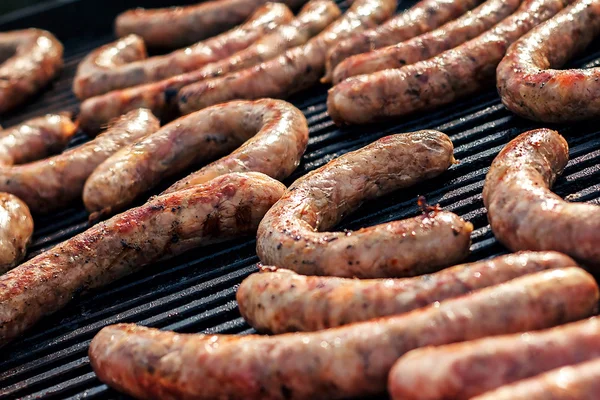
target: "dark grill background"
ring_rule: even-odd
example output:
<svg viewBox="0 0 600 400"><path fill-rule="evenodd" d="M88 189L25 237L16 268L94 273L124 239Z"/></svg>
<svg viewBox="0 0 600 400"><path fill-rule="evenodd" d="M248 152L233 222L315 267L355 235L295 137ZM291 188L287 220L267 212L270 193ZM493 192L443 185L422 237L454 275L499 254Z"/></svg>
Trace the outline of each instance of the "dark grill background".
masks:
<svg viewBox="0 0 600 400"><path fill-rule="evenodd" d="M248 275L256 270L255 241L250 237L214 247L194 250L174 259L147 267L143 271L93 293L80 296L62 311L44 320L20 339L0 350L0 398L117 398L124 397L99 382L94 376L87 358L87 347L94 334L105 325L121 322L130 322L182 332L249 333L254 331L240 318L235 301L236 286ZM310 125L310 142L301 166L286 183L342 154L361 147L385 135L427 128L438 129L448 134L454 142L456 158L461 161L440 177L412 189L400 192L366 205L342 224L341 228L352 229L417 215L416 195L425 195L429 201L461 215L475 225L470 260L480 259L506 252L495 240L488 225L481 197L484 177L493 158L506 143L520 133L539 125L512 116L501 104L493 89L458 103L433 111L398 120L394 123L337 129L326 114L326 87L317 87L290 100L305 113ZM48 112L77 109L77 102L69 89L78 61L91 50L114 39L110 31L115 13L142 3L147 7L164 6L167 2L163 0L133 1L60 0L0 18L0 31L34 26L49 29L65 43L65 70L54 86L17 114L1 118L0 123L5 127ZM571 160L564 174L555 185L555 191L573 201L599 202L600 174L599 170L600 144L596 126L590 123L558 127L571 145ZM36 218L36 232L30 250L30 257L86 229L87 212L79 205L54 215ZM600 60L600 52L597 44L573 65L593 66ZM86 135L79 134L73 139L72 146L86 142ZM401 9L410 6L414 1L401 3Z"/></svg>

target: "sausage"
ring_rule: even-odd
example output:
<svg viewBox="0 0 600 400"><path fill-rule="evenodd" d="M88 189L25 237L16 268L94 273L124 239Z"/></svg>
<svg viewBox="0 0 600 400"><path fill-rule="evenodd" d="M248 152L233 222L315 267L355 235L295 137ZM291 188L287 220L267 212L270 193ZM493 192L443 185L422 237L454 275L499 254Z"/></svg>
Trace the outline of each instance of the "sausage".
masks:
<svg viewBox="0 0 600 400"><path fill-rule="evenodd" d="M323 29L339 16L340 12L338 7L330 0L311 0L289 24L281 26L269 34L261 38L248 48L220 61L209 64L197 70L154 83L136 86L131 88L112 92L86 100L81 107L80 122L86 131L94 131L107 121L129 110L141 107L150 108L154 114L165 118L178 113L176 93L184 86L204 79L208 79L255 65L272 58L289 48L302 44Z"/></svg>
<svg viewBox="0 0 600 400"><path fill-rule="evenodd" d="M258 273L252 274L242 282L237 292L237 300L241 314L248 323L258 330L279 333L293 331L315 331L386 316L404 313L440 301L465 294L475 290L511 280L523 275L553 268L563 268L577 265L570 257L554 252L521 252L484 261L455 266L430 275L404 279L361 280L331 277L303 276L288 270L265 267Z"/></svg>
<svg viewBox="0 0 600 400"><path fill-rule="evenodd" d="M600 0L579 0L548 21L534 29L511 46L497 70L497 87L503 103L508 109L523 117L543 122L567 122L597 117L600 113L600 102L598 94L598 79L600 75L600 69L596 68L586 70L570 69L563 71L557 70L576 54L585 49L592 40L600 34Z"/></svg>
<svg viewBox="0 0 600 400"><path fill-rule="evenodd" d="M504 56L509 45L535 26L556 14L571 0L525 0L516 12L481 35L455 48L442 53L430 59L397 69L391 69L349 78L329 90L327 102L329 115L338 124L361 124L400 116L437 107L476 92L493 83L497 66Z"/></svg>
<svg viewBox="0 0 600 400"><path fill-rule="evenodd" d="M131 209L95 226L24 263L0 277L0 345L7 343L35 324L43 316L56 312L66 305L76 294L100 287L139 270L147 264L180 254L195 247L213 244L235 237L254 233L260 220L269 207L280 197L285 188L282 184L260 173L235 173L221 176L203 185L199 185L177 192L155 197L142 206Z"/></svg>
<svg viewBox="0 0 600 400"><path fill-rule="evenodd" d="M201 81L184 87L178 94L178 106L181 113L186 114L205 107L235 99L256 99L265 97L284 98L309 87L318 82L324 71L327 51L332 45L356 32L372 27L388 19L393 13L397 5L397 0L356 0L345 14L322 32L303 45L288 50L280 56L256 66L213 79Z"/></svg>
<svg viewBox="0 0 600 400"><path fill-rule="evenodd" d="M426 60L463 43L481 34L514 12L522 0L488 0L477 8L468 12L459 18L444 25L437 29L397 44L369 52L352 56L337 64L333 72L333 83L336 84L352 76L376 72L381 70L399 68L419 61Z"/></svg>
<svg viewBox="0 0 600 400"><path fill-rule="evenodd" d="M330 81L332 73L341 62L350 57L357 54L366 53L379 48L397 44L411 38L433 30L459 17L483 1L484 0L424 0L419 2L411 8L397 15L385 23L372 29L358 33L338 43L329 50L327 57L327 74L323 81Z"/></svg>
<svg viewBox="0 0 600 400"><path fill-rule="evenodd" d="M441 174L454 162L452 142L445 134L435 131L421 131L385 137L361 149L344 155L299 179L288 189L280 201L269 211L260 225L257 237L257 254L263 263L293 270L305 275L324 275L367 278L409 276L436 270L460 261L468 255L472 225L454 214L434 208L415 218L382 224L352 232L322 232L333 227L365 201L377 198L398 189L408 187ZM432 242L436 250L432 251Z"/></svg>
<svg viewBox="0 0 600 400"><path fill-rule="evenodd" d="M89 351L91 365L101 381L140 399L270 399L336 399L385 392L387 375L394 362L406 352L419 347L469 340L486 336L545 328L589 316L596 307L598 289L593 278L579 267L534 274L408 313L311 333L295 333L276 336L184 335L125 324L104 327L92 341Z"/></svg>
<svg viewBox="0 0 600 400"><path fill-rule="evenodd" d="M473 400L527 400L531 399L542 400L593 400L597 399L600 392L600 359L596 359L587 362L571 366L560 368L541 375L506 386L474 398Z"/></svg>
<svg viewBox="0 0 600 400"><path fill-rule="evenodd" d="M28 207L24 202L15 196L8 193L0 193L0 213L1 217L0 221L0 274L4 273L12 268L22 260L26 253L26 248L31 239L34 228L34 222Z"/></svg>
<svg viewBox="0 0 600 400"><path fill-rule="evenodd" d="M63 65L63 46L51 33L37 29L27 29L0 33L0 114L10 111L22 104L29 98L48 84L60 71Z"/></svg>
<svg viewBox="0 0 600 400"><path fill-rule="evenodd" d="M600 265L600 244L597 233L600 228L600 209L595 205L576 203L569 203L549 190L557 177L563 170L568 160L568 144L558 132L547 129L538 129L521 134L507 145L494 160L486 177L483 192L483 199L488 212L488 219L495 237L506 246L515 251L523 249L534 250L555 250L568 254L576 259L594 266Z"/></svg>
<svg viewBox="0 0 600 400"><path fill-rule="evenodd" d="M600 357L600 318L592 318L586 320L542 331L493 337L457 344L415 350L400 358L391 371L389 377L389 390L393 399L411 400L416 399L423 400L446 399L466 400L488 391L519 380L531 377L552 369ZM539 399L533 395L530 399Z"/></svg>
<svg viewBox="0 0 600 400"><path fill-rule="evenodd" d="M278 179L283 179L293 172L299 164L308 142L308 125L302 113L291 104L278 100L265 99L254 102L239 101L215 106L176 120L131 146L116 153L96 169L86 183L83 193L84 202L88 211L107 214L123 208L162 180L181 172L192 166L222 157L172 186L166 193L169 193L209 181L218 176L228 173L254 171L261 172Z"/></svg>
<svg viewBox="0 0 600 400"><path fill-rule="evenodd" d="M124 37L130 34L135 34L141 37L149 47L169 47L174 48L186 46L215 35L240 24L250 16L256 9L265 4L269 0L219 0L206 2L186 7L176 7L148 10L139 8L127 11L116 17L115 26L117 36ZM306 0L284 0L279 2L295 8L299 7Z"/></svg>
<svg viewBox="0 0 600 400"><path fill-rule="evenodd" d="M197 69L207 64L224 58L246 48L262 36L272 31L280 25L289 23L294 16L287 6L279 3L268 3L257 10L243 25L215 37L197 43L187 48L178 50L166 55L147 58L144 42L140 36L131 35L101 47L87 56L78 67L73 86L73 90L79 99L84 99L114 90L156 81ZM126 52L125 56L118 56L122 52Z"/></svg>

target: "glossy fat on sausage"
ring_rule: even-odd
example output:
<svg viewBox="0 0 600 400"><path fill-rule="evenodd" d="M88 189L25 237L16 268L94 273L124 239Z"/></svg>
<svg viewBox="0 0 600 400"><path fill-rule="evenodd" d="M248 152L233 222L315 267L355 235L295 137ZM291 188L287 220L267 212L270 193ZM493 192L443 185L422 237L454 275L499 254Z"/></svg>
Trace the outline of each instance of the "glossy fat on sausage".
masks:
<svg viewBox="0 0 600 400"><path fill-rule="evenodd" d="M235 173L219 177L203 185L199 185L177 192L155 197L142 206L131 209L95 226L24 263L0 277L0 346L20 335L44 316L56 312L66 305L76 294L100 287L141 269L147 264L180 254L195 247L209 245L239 236L253 234L265 212L282 194L285 188L282 184L260 173Z"/></svg>
<svg viewBox="0 0 600 400"><path fill-rule="evenodd" d="M28 29L0 33L0 114L10 111L22 104L30 97L38 92L50 82L60 71L63 65L63 46L51 33L37 29Z"/></svg>
<svg viewBox="0 0 600 400"><path fill-rule="evenodd" d="M534 29L511 46L497 70L497 87L503 103L508 109L523 117L544 122L566 122L592 118L600 115L600 68L559 70L554 69L562 66L576 54L585 49L592 40L600 34L600 0L580 0L548 21Z"/></svg>
<svg viewBox="0 0 600 400"><path fill-rule="evenodd" d="M306 120L302 113L289 103L280 100L265 99L256 101L239 101L218 105L181 118L163 127L155 133L116 153L97 168L86 182L83 194L84 203L89 211L109 214L122 208L166 178L182 172L187 168L223 157L173 185L167 192L171 192L209 181L217 176L232 172L256 171L264 173L277 179L283 179L296 169L306 148L308 140L308 128Z"/></svg>
<svg viewBox="0 0 600 400"><path fill-rule="evenodd" d="M26 253L26 248L30 241L34 228L34 222L28 207L24 202L12 194L0 192L0 275L9 270L19 263L24 257Z"/></svg>
<svg viewBox="0 0 600 400"><path fill-rule="evenodd" d="M203 2L196 5L184 7L174 7L159 9L145 9L139 8L127 11L119 15L115 22L116 36L124 37L130 34L135 34L141 37L149 47L166 47L175 48L185 46L218 34L241 23L249 17L256 9L265 4L268 0L220 0ZM284 0L279 2L295 8L299 7L306 0Z"/></svg>
<svg viewBox="0 0 600 400"><path fill-rule="evenodd" d="M598 301L598 289L592 276L578 267L529 275L409 313L311 333L299 333L274 336L186 335L123 324L105 327L93 338L89 351L91 364L99 379L115 388L140 399L242 399L246 400L305 399L329 399L348 398L385 392L388 373L394 362L406 352L419 347L471 340L487 336L546 328L585 317L593 313Z"/></svg>
<svg viewBox="0 0 600 400"><path fill-rule="evenodd" d="M523 0L489 0L466 14L432 31L394 45L349 57L337 64L333 72L333 83L336 84L352 76L371 73L387 69L400 68L407 65L430 58L455 47L481 34L514 12Z"/></svg>
<svg viewBox="0 0 600 400"><path fill-rule="evenodd" d="M577 266L576 262L566 255L554 252L522 252L494 258L490 260L455 266L430 275L401 279L379 279L363 280L329 277L306 276L273 267L263 267L259 273L252 274L241 283L236 295L240 311L245 320L257 330L278 333L294 331L316 331L385 316L401 314L444 300L507 281L528 274L550 269Z"/></svg>
<svg viewBox="0 0 600 400"><path fill-rule="evenodd" d="M393 367L389 376L389 390L393 400L440 400L445 399L466 400L493 389L563 366L577 363L600 357L600 318L592 318L587 320L573 323L542 331L500 336L457 344L415 350L402 357ZM535 396L528 399L539 399Z"/></svg>
<svg viewBox="0 0 600 400"><path fill-rule="evenodd" d="M538 129L521 134L507 145L494 160L486 177L483 193L483 199L488 212L488 219L495 237L506 246L515 251L524 249L533 250L556 250L570 255L576 259L594 266L600 265L600 238L597 233L600 228L600 208L594 205L568 202L549 190L557 176L561 174L568 160L568 144L558 132L547 129Z"/></svg>
<svg viewBox="0 0 600 400"><path fill-rule="evenodd" d="M207 64L220 60L246 48L262 36L271 32L281 25L289 23L293 18L293 14L286 5L278 3L268 3L257 10L243 25L217 36L165 55L148 58L142 37L131 35L101 47L87 56L78 67L73 86L73 90L79 99L84 99L114 90L161 80L197 69Z"/></svg>
<svg viewBox="0 0 600 400"><path fill-rule="evenodd" d="M397 69L391 69L349 78L329 90L327 102L329 115L338 124L360 124L397 117L447 104L492 85L497 66L504 56L510 44L540 23L552 17L572 0L524 0L517 11L481 35L453 49L444 52L430 59Z"/></svg>
<svg viewBox="0 0 600 400"><path fill-rule="evenodd" d="M454 161L452 142L445 134L435 131L421 131L385 137L361 149L344 155L298 179L286 192L280 201L269 211L260 225L257 237L257 254L264 264L289 269L305 275L322 275L369 278L411 276L433 271L460 261L468 255L473 226L453 213L432 209L417 217L401 221L395 221L355 231L335 232L323 232L333 227L363 203L399 189L408 187L439 175L450 167Z"/></svg>
<svg viewBox="0 0 600 400"><path fill-rule="evenodd" d="M375 26L389 18L396 8L397 0L356 0L345 14L322 32L303 45L288 50L280 56L256 66L217 78L198 82L185 87L178 93L178 106L181 113L186 114L213 105L236 99L256 99L265 97L286 98L317 83L324 72L327 51L331 46L357 32Z"/></svg>

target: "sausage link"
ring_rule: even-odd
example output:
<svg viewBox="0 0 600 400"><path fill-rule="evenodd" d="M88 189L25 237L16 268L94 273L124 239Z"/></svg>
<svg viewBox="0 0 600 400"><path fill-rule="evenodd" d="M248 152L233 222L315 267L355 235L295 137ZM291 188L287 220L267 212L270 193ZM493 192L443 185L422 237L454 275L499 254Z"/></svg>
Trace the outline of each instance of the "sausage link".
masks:
<svg viewBox="0 0 600 400"><path fill-rule="evenodd" d="M394 362L406 352L419 347L463 341L493 335L540 329L586 317L594 311L598 300L598 289L592 276L578 267L533 274L405 314L311 333L299 333L274 336L183 335L124 324L106 327L97 334L90 345L89 354L93 369L103 382L140 399L266 399L336 399L384 392L388 373Z"/></svg>
<svg viewBox="0 0 600 400"><path fill-rule="evenodd" d="M305 150L308 140L308 128L306 120L302 113L290 104L279 100L264 99L253 102L239 101L215 106L176 120L131 146L116 153L96 169L86 183L83 196L86 207L90 212L111 213L129 204L141 194L150 189L164 179L183 171L191 166L222 157L218 160L176 183L168 189L168 193L206 182L218 176L232 172L244 172L251 171L262 172L277 179L284 179L296 169Z"/></svg>
<svg viewBox="0 0 600 400"><path fill-rule="evenodd" d="M60 71L63 65L63 46L51 33L37 29L27 29L0 33L0 114L10 111L23 103L30 97L48 84Z"/></svg>
<svg viewBox="0 0 600 400"><path fill-rule="evenodd" d="M349 78L330 89L327 102L329 115L336 123L359 124L396 117L441 106L490 86L494 80L496 68L504 56L510 44L540 23L552 17L572 0L525 0L516 12L481 35L453 49L444 52L430 59L397 69L391 69Z"/></svg>
<svg viewBox="0 0 600 400"><path fill-rule="evenodd" d="M8 193L0 193L0 274L4 273L12 268L22 260L26 253L26 248L30 241L34 228L34 222L28 207L24 202L15 196Z"/></svg>
<svg viewBox="0 0 600 400"><path fill-rule="evenodd" d="M245 320L256 329L276 333L295 331L315 331L386 316L404 313L440 301L465 294L475 290L511 280L520 276L548 269L569 267L578 265L570 257L554 252L521 252L484 261L455 266L430 275L404 279L389 279L363 280L329 277L303 276L288 270L263 268L262 272L251 275L243 281L237 292L237 299L240 311Z"/></svg>
<svg viewBox="0 0 600 400"><path fill-rule="evenodd" d="M558 132L547 129L538 129L521 134L507 145L494 160L486 177L483 192L483 198L492 230L497 239L512 250L555 250L568 254L581 261L595 266L600 265L600 243L597 233L600 228L600 209L594 205L567 202L549 190L556 178L563 170L568 160L568 144Z"/></svg>
<svg viewBox="0 0 600 400"><path fill-rule="evenodd" d="M136 36L128 36L113 43L100 47L85 58L78 67L73 86L73 90L79 99L84 99L114 90L156 81L197 69L209 63L220 60L246 48L264 35L272 31L282 24L288 24L293 18L293 14L286 5L278 3L268 3L257 10L243 25L217 36L195 44L187 48L178 50L166 55L147 58L143 40ZM121 61L135 54L141 57L124 63ZM129 53L126 58L117 56L122 51ZM115 64L113 60L120 62Z"/></svg>
<svg viewBox="0 0 600 400"><path fill-rule="evenodd" d="M263 263L293 270L306 275L354 276L367 278L409 276L435 270L462 260L469 252L471 225L454 214L435 209L415 218L378 225L353 232L321 232L334 226L364 202L441 174L454 162L452 141L442 133L434 131L421 131L385 137L361 149L342 156L299 179L288 189L280 201L269 211L260 225L257 238L257 254ZM436 251L430 250L434 242Z"/></svg>
<svg viewBox="0 0 600 400"><path fill-rule="evenodd" d="M435 30L391 46L352 56L337 64L333 72L333 83L336 84L352 76L376 72L381 70L399 68L419 61L426 60L463 43L481 34L514 12L518 7L522 0L488 0L477 8Z"/></svg>
<svg viewBox="0 0 600 400"><path fill-rule="evenodd" d="M181 113L186 114L205 107L235 99L256 99L266 97L285 98L318 82L324 72L327 51L332 45L356 32L372 27L388 19L393 13L397 5L397 0L356 0L344 15L304 45L290 49L280 56L256 66L217 78L198 82L185 87L178 93L178 105Z"/></svg>
<svg viewBox="0 0 600 400"><path fill-rule="evenodd" d="M281 195L285 189L282 184L260 173L235 173L219 177L205 184L154 198L140 207L131 209L95 226L0 276L0 345L7 343L35 324L41 317L56 312L66 305L75 294L98 288L139 270L147 264L180 254L195 247L212 244L243 235L253 234L265 212Z"/></svg>
<svg viewBox="0 0 600 400"><path fill-rule="evenodd" d="M457 344L415 350L402 357L393 367L389 376L389 390L393 399L414 400L454 399L459 400L466 400L485 392L516 381L534 376L552 369L600 357L600 318L593 318L586 320L542 331L501 336ZM534 400L539 397L529 397Z"/></svg>
<svg viewBox="0 0 600 400"><path fill-rule="evenodd" d="M597 117L600 113L600 101L598 80L600 76L600 67L587 70L571 69L564 71L554 69L562 66L574 55L585 49L592 40L600 34L600 0L579 0L553 18L536 28L512 45L497 69L497 87L503 103L508 109L523 117L544 122L567 122Z"/></svg>

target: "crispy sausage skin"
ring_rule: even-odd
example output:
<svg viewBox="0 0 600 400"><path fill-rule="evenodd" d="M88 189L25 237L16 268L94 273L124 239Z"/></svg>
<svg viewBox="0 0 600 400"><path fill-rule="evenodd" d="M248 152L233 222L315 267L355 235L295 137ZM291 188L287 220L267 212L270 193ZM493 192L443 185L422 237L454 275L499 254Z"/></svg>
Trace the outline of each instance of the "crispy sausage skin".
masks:
<svg viewBox="0 0 600 400"><path fill-rule="evenodd" d="M468 12L459 18L444 25L437 29L391 46L352 56L337 64L333 72L333 83L337 84L349 77L376 72L381 70L399 68L420 61L428 59L445 51L453 48L481 34L514 12L518 7L522 0L488 0L477 8Z"/></svg>
<svg viewBox="0 0 600 400"><path fill-rule="evenodd" d="M558 132L547 129L538 129L521 134L507 145L494 160L486 177L483 193L483 198L492 230L497 239L512 250L556 250L570 255L576 259L594 266L600 265L600 244L597 233L600 228L600 207L593 205L567 202L549 190L558 175L562 172L568 160L568 144Z"/></svg>
<svg viewBox="0 0 600 400"><path fill-rule="evenodd" d="M296 169L305 150L308 140L308 128L306 120L302 113L289 103L280 100L264 99L253 102L237 101L215 106L179 119L163 127L155 133L116 153L96 169L86 183L83 196L86 207L90 212L110 213L122 208L164 179L197 164L221 158L175 184L166 192L171 192L209 181L217 176L232 172L242 172L253 171L262 172L277 179L284 179Z"/></svg>
<svg viewBox="0 0 600 400"><path fill-rule="evenodd" d="M546 328L588 316L594 311L598 298L598 289L592 276L578 267L533 274L408 313L311 333L296 333L273 336L184 335L124 324L106 327L98 333L91 343L89 352L91 364L100 380L139 399L270 399L338 399L384 392L388 373L394 362L406 352L419 347L452 343L494 335Z"/></svg>
<svg viewBox="0 0 600 400"><path fill-rule="evenodd" d="M430 59L397 69L391 69L349 78L330 89L327 102L329 115L337 124L361 124L400 116L437 107L446 104L492 85L495 75L496 68L504 56L510 44L526 33L536 25L550 18L572 0L525 0L516 12L481 35L453 49L444 52Z"/></svg>
<svg viewBox="0 0 600 400"><path fill-rule="evenodd" d="M464 343L415 350L400 358L391 371L389 377L389 390L394 400L436 400L447 399L466 400L485 392L556 368L600 357L600 317L541 331L492 337ZM539 397L528 397L533 400Z"/></svg>
<svg viewBox="0 0 600 400"><path fill-rule="evenodd" d="M205 2L193 6L183 7L175 7L160 9L135 9L124 12L117 17L115 24L117 36L124 37L130 34L135 34L141 37L149 47L166 47L175 48L189 45L220 33L241 23L249 17L256 9L265 4L269 0L221 0ZM280 2L297 9L305 0L284 0Z"/></svg>
<svg viewBox="0 0 600 400"><path fill-rule="evenodd" d="M178 93L178 105L181 113L186 114L205 107L235 99L256 99L266 97L285 98L318 82L324 72L327 50L337 42L359 31L370 28L386 20L393 14L397 4L397 0L356 0L345 14L322 32L303 45L290 49L280 56L256 66L217 78L198 82L185 87Z"/></svg>
<svg viewBox="0 0 600 400"><path fill-rule="evenodd" d="M0 114L10 111L21 104L48 84L60 71L63 65L63 46L51 33L37 29L27 29L0 33Z"/></svg>
<svg viewBox="0 0 600 400"><path fill-rule="evenodd" d="M207 64L220 60L246 48L264 35L274 30L280 25L289 23L293 18L293 14L288 7L280 3L268 3L257 10L245 24L220 35L195 44L187 48L178 50L166 55L147 58L143 39L134 35L125 37L113 43L101 47L86 57L79 66L74 81L73 90L79 99L84 99L114 90L156 81L197 69ZM119 56L122 51L127 54ZM139 58L132 59L135 54Z"/></svg>
<svg viewBox="0 0 600 400"><path fill-rule="evenodd" d="M34 228L34 222L28 207L24 202L12 194L0 192L0 274L1 274L12 268L22 260L26 253L26 248L31 239Z"/></svg>
<svg viewBox="0 0 600 400"><path fill-rule="evenodd" d="M176 255L198 246L207 245L244 235L253 234L265 212L282 194L286 187L263 174L251 172L224 175L204 184L153 198L144 205L129 210L95 226L24 263L0 277L0 345L5 344L35 324L40 318L64 307L76 293L103 286L140 269L149 263Z"/></svg>
<svg viewBox="0 0 600 400"><path fill-rule="evenodd" d="M245 279L237 290L237 299L240 311L245 320L256 329L275 333L295 331L316 331L385 316L400 314L479 289L495 285L528 274L548 269L569 267L578 265L570 257L556 252L521 252L484 261L455 266L430 275L403 279L378 279L366 280L298 275L292 271L266 267Z"/></svg>
<svg viewBox="0 0 600 400"><path fill-rule="evenodd" d="M600 85L598 81L600 77L600 68L584 70L572 69L561 71L553 69L563 66L571 57L584 49L600 32L600 0L578 0L571 6L536 28L512 45L497 69L497 87L503 103L508 109L523 117L544 122L565 122L591 118L600 115Z"/></svg>
<svg viewBox="0 0 600 400"><path fill-rule="evenodd" d="M324 275L367 278L409 276L431 271L460 261L469 253L471 225L454 214L435 209L415 218L378 225L353 232L322 232L331 228L366 201L439 175L454 162L452 142L445 134L435 131L420 131L385 137L361 149L342 156L299 179L288 189L280 201L269 211L260 225L257 238L257 253L264 265L274 265L308 275ZM436 251L431 251L431 243L435 243Z"/></svg>

